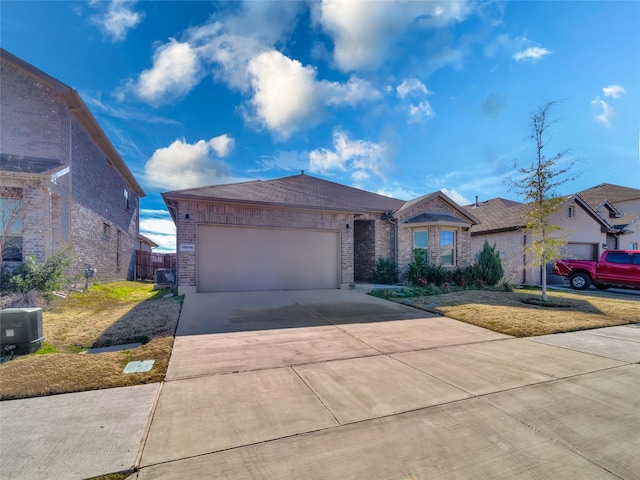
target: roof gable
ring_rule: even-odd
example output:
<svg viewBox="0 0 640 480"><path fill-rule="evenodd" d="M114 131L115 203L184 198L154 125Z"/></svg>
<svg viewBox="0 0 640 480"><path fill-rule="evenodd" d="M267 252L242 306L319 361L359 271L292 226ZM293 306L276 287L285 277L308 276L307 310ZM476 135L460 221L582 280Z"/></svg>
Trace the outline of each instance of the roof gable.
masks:
<svg viewBox="0 0 640 480"><path fill-rule="evenodd" d="M433 219L435 214L445 214L460 219L463 223L472 224L476 224L480 222L475 216L460 206L439 190L430 194L419 197L406 202L400 209L396 211L394 216L404 223L416 223L408 221L422 215L430 216Z"/></svg>
<svg viewBox="0 0 640 480"><path fill-rule="evenodd" d="M393 211L403 205L403 201L303 174L265 181L260 180L228 184L207 186L162 193L164 198L187 199L237 203L245 203L346 211L368 212L372 211L381 212Z"/></svg>
<svg viewBox="0 0 640 480"><path fill-rule="evenodd" d="M70 87L32 65L1 48L0 49L0 56L3 62L7 62L39 80L52 86L56 94L60 96L69 109L70 113L75 116L120 174L139 197L144 197L145 193L93 115L78 93Z"/></svg>
<svg viewBox="0 0 640 480"><path fill-rule="evenodd" d="M640 199L640 189L631 188L607 183L603 183L577 193L580 195L580 196L594 208L595 208L607 201L613 204L623 202Z"/></svg>

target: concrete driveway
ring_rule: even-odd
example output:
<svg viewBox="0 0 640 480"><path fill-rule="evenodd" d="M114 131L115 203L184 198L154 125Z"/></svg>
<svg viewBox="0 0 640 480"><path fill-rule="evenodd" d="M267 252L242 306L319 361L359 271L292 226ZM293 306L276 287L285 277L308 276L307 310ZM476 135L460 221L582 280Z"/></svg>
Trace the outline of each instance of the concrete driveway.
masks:
<svg viewBox="0 0 640 480"><path fill-rule="evenodd" d="M254 292L187 295L179 323L173 354L143 449L139 471L130 478L151 479L217 478L224 479L354 479L535 478L561 479L638 478L640 442L640 364L640 328L620 327L609 335L603 328L596 339L562 341L518 339L350 291L327 290L321 291ZM599 345L613 339L612 346L590 352L591 345Z"/></svg>

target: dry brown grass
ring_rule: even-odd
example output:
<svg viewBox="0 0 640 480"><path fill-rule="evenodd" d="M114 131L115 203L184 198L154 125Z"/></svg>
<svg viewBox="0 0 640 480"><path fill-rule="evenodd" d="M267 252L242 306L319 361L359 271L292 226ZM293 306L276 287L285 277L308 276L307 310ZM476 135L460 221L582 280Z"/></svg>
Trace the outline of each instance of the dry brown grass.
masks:
<svg viewBox="0 0 640 480"><path fill-rule="evenodd" d="M179 298L162 298L162 294L153 291L151 285L133 282L118 282L113 284L97 285L83 293L73 293L66 299L56 299L53 303L51 309L43 313L43 326L46 342L41 351L31 355L19 357L0 365L0 399L20 398L134 385L162 381L166 372L173 344L173 337L181 306ZM128 350L96 354L80 353L88 348L124 344L142 342L142 346ZM123 370L128 362L138 360L155 360L152 370L145 373L124 374Z"/></svg>
<svg viewBox="0 0 640 480"><path fill-rule="evenodd" d="M549 292L548 298L551 302L564 305L560 307L551 307L526 304L523 300L540 298L540 293L527 290L516 290L512 292L503 292L483 290L469 290L438 295L400 299L392 299L398 302L416 307L438 312L448 317L517 337L525 337L611 326L640 322L640 302L634 298L611 294L593 294L578 292Z"/></svg>

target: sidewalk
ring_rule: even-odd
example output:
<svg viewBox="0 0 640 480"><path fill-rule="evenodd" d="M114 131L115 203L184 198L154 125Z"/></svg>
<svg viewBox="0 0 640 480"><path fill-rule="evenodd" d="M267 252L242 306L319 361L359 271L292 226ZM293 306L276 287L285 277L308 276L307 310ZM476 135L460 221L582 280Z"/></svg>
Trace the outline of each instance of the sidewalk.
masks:
<svg viewBox="0 0 640 480"><path fill-rule="evenodd" d="M340 291L257 293L187 295L165 383L0 402L0 477L4 479L81 479L141 467L130 479L214 478L317 479L365 478L369 479L470 478L637 478L640 434L640 325L633 325L523 339L514 338L354 292Z"/></svg>

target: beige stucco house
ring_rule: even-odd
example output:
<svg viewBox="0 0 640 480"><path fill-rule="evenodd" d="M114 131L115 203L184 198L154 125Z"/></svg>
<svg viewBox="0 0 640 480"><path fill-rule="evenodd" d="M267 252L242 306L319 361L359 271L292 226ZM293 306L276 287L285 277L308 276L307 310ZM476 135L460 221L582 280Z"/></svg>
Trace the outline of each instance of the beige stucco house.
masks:
<svg viewBox="0 0 640 480"><path fill-rule="evenodd" d="M559 212L552 216L551 222L564 229L563 238L567 243L562 254L565 258L596 260L604 249L627 248L637 248L640 211L640 190L606 184L598 186L564 198ZM517 284L540 284L543 268L529 266L524 247L530 244L532 240L523 229L527 206L523 203L497 198L464 207L466 211L476 216L480 223L471 227L471 248L473 256L477 256L486 239L491 245L495 244L500 253L506 278ZM563 282L561 278L551 274L552 266L548 265L545 270L548 282L553 283Z"/></svg>
<svg viewBox="0 0 640 480"><path fill-rule="evenodd" d="M640 189L621 186L605 183L596 186L580 192L579 195L607 221L612 227L607 240L608 248L631 249L638 249L640 244Z"/></svg>
<svg viewBox="0 0 640 480"><path fill-rule="evenodd" d="M0 147L0 212L2 232L2 265L13 269L29 254L42 261L66 242L73 245L77 262L74 270L83 274L87 263L98 271L95 279L102 282L133 278L134 251L138 243L139 199L146 195L77 92L68 86L8 52L0 49L1 64Z"/></svg>
<svg viewBox="0 0 640 480"><path fill-rule="evenodd" d="M379 257L395 260L404 273L412 260L414 248L426 248L430 261L451 268L472 264L470 228L478 222L474 215L466 211L441 192L436 192L408 202L335 183L303 174L278 179L201 187L164 193L163 198L177 227L177 272L179 293L215 291L348 288L355 282L368 282Z"/></svg>

